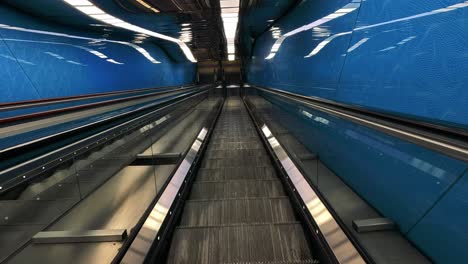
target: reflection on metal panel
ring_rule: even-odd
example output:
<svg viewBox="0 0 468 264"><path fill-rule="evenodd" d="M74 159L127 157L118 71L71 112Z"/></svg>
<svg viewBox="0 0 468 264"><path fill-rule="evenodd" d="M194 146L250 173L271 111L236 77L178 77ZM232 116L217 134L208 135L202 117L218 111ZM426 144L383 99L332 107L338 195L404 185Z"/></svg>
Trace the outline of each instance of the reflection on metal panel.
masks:
<svg viewBox="0 0 468 264"><path fill-rule="evenodd" d="M295 165L279 142L274 136L265 123L261 128L262 131L287 174L290 178L299 195L306 206L308 211L314 220L318 227L323 236L339 263L354 264L366 263L358 251L343 231L329 211L313 189L311 187L305 178Z"/></svg>
<svg viewBox="0 0 468 264"><path fill-rule="evenodd" d="M56 243L57 244L64 243L103 242L107 242L122 241L127 235L127 229L110 229L108 230L93 230L71 231L45 231L37 233L32 239L33 243L38 244Z"/></svg>
<svg viewBox="0 0 468 264"><path fill-rule="evenodd" d="M170 209L172 205L179 193L180 188L187 175L204 140L209 129L203 128L198 135L184 159L179 166L171 180L154 207L136 237L127 251L121 263L143 263L154 241L159 239L158 233L160 228L168 214L171 214Z"/></svg>

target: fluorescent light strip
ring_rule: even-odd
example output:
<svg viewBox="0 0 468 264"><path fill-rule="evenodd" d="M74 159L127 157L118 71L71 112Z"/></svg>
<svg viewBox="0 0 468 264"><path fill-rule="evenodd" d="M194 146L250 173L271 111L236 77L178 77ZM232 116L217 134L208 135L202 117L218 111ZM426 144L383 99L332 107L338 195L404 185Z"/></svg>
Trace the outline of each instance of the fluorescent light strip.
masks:
<svg viewBox="0 0 468 264"><path fill-rule="evenodd" d="M162 39L178 44L181 49L189 61L196 63L197 61L194 57L191 51L186 44L182 41L178 39L174 38L152 31L148 30L132 24L126 22L113 16L106 13L106 12L99 8L89 1L85 0L62 0L77 10L91 17L104 23L139 33L148 35L157 38Z"/></svg>
<svg viewBox="0 0 468 264"><path fill-rule="evenodd" d="M153 7L149 4L142 0L136 0L136 2L137 2L141 5L150 10L156 13L159 13L159 10Z"/></svg>
<svg viewBox="0 0 468 264"><path fill-rule="evenodd" d="M221 14L227 44L228 58L229 61L235 61L235 39L237 30L239 7L239 0L220 0Z"/></svg>

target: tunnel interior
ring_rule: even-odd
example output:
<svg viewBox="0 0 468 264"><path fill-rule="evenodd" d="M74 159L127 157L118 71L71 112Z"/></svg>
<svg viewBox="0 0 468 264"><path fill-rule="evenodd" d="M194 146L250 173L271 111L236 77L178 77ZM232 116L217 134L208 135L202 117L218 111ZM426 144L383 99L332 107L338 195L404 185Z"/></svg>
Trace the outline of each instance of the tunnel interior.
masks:
<svg viewBox="0 0 468 264"><path fill-rule="evenodd" d="M2 0L0 6L0 263L347 263L468 263L468 1L362 0Z"/></svg>

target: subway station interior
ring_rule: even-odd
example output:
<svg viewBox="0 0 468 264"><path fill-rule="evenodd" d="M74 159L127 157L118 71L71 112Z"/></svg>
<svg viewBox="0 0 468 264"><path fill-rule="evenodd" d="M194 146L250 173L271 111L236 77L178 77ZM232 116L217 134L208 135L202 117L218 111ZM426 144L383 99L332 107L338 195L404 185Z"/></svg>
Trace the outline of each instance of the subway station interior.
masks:
<svg viewBox="0 0 468 264"><path fill-rule="evenodd" d="M0 263L17 264L108 264L170 263L175 264L375 264L468 263L468 0L27 0L0 0Z"/></svg>

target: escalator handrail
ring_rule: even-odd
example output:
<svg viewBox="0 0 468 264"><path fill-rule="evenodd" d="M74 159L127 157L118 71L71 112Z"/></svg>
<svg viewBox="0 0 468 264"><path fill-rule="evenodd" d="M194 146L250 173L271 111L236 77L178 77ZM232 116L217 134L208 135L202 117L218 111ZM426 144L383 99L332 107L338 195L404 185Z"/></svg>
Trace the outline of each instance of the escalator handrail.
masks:
<svg viewBox="0 0 468 264"><path fill-rule="evenodd" d="M198 89L189 95L185 94L177 98L169 100L172 104L160 107L148 113L146 113L138 117L112 127L98 133L82 139L65 146L63 146L50 152L43 154L35 158L21 163L4 170L0 171L0 175L3 175L17 171L27 166L36 168L37 167L39 168L43 165L37 166L36 162L43 160L45 164L57 158L58 153L70 152L69 149L75 149L83 147L84 141L88 146L98 142L103 142L102 138L116 130L128 126L137 122L173 105L178 104L196 96L206 93L211 89L207 88L205 89ZM9 181L0 183L3 185L0 189L0 193L4 193L25 181L31 180L23 175L24 179L18 178L21 175L17 175L16 179L10 179ZM152 105L143 107L102 120L96 122L100 123L112 120L118 119L155 106L153 103ZM74 128L60 133L59 134L83 131L83 130L92 125L91 123L78 128ZM62 163L66 162L65 158L60 160ZM63 157L70 154L63 154ZM75 150L71 150L72 153Z"/></svg>
<svg viewBox="0 0 468 264"><path fill-rule="evenodd" d="M4 126L10 123L14 123L27 120L39 118L43 118L49 116L75 111L104 106L107 105L115 104L124 102L143 98L151 96L159 95L173 92L187 90L194 88L192 87L184 87L178 89L159 91L120 98L113 99L96 102L86 104L82 104L68 107L39 112L9 117L0 119L0 125Z"/></svg>
<svg viewBox="0 0 468 264"><path fill-rule="evenodd" d="M130 94L139 93L154 90L156 91L164 89L177 88L191 88L197 85L188 85L186 86L166 86L154 88L148 88L128 90L109 92L86 94L74 96L58 97L42 99L20 101L4 103L0 103L0 111L8 111L27 108L31 108L40 106L44 106L54 104L64 103L94 98L108 97L110 96Z"/></svg>
<svg viewBox="0 0 468 264"><path fill-rule="evenodd" d="M293 101L302 104L319 111L327 113L332 115L385 133L416 144L466 162L468 161L468 131L463 129L441 126L418 121L407 118L403 118L367 110L318 98L300 95L272 88L261 87L253 85L248 85L251 87L267 93L273 94Z"/></svg>
<svg viewBox="0 0 468 264"><path fill-rule="evenodd" d="M200 164L201 157L205 151L215 125L221 113L224 104L224 100L222 100L215 111L215 117L203 127L193 141L189 148L185 150L183 156L149 206L133 229L126 241L113 260L111 264L142 263L152 263L147 260L157 258L161 252L165 242L167 242L170 231L174 226L177 214L176 211L180 211L196 171L196 167ZM174 197L169 201L167 200L163 203L171 203L170 209L169 207L162 217L158 204L163 196L174 192L180 194ZM148 229L141 231L146 223L150 223L152 234L156 240L150 240L146 237ZM178 190L168 188L168 185L177 186L173 183L181 181ZM155 228L154 211L158 216L157 220L161 225L157 228ZM146 248L144 253L140 247L145 247L145 244L150 244L150 247ZM177 177L183 178L182 181L173 179ZM138 236L144 243L137 242Z"/></svg>
<svg viewBox="0 0 468 264"><path fill-rule="evenodd" d="M97 125L100 123L107 122L111 120L115 120L127 115L132 114L134 113L154 106L155 105L149 104L130 111L113 116L106 118L80 126L64 131L43 137L30 141L14 146L4 149L0 149L0 155L2 155L6 153L15 149L21 148L34 143L62 135L68 133L86 128L92 126ZM200 87L194 87L192 88L186 88L160 93L162 94L179 91L183 91L192 89L196 90L197 89L203 89Z"/></svg>

